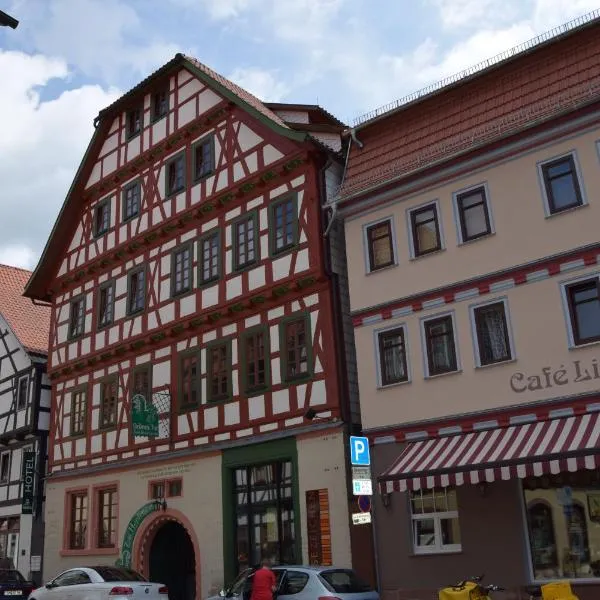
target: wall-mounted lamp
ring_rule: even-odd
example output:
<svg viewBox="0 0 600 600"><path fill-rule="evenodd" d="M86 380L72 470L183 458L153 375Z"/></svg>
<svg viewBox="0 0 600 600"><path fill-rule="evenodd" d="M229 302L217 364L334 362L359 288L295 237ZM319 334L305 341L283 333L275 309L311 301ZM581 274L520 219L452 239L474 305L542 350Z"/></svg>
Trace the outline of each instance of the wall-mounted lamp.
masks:
<svg viewBox="0 0 600 600"><path fill-rule="evenodd" d="M481 497L485 497L488 495L489 487L488 482L486 481L482 481L477 484L477 487L479 491Z"/></svg>
<svg viewBox="0 0 600 600"><path fill-rule="evenodd" d="M391 498L392 494L389 492L384 492L386 493L382 493L381 497L383 505L386 509L390 507L391 503Z"/></svg>
<svg viewBox="0 0 600 600"><path fill-rule="evenodd" d="M316 412L313 408L309 408L304 414L304 418L309 421L325 419L329 417L322 416L318 416L320 415L326 412L327 412L328 416L330 415L329 411L322 411Z"/></svg>
<svg viewBox="0 0 600 600"><path fill-rule="evenodd" d="M167 504L165 499L163 498L159 498L154 500L154 509L157 511L161 510L165 512L167 508Z"/></svg>

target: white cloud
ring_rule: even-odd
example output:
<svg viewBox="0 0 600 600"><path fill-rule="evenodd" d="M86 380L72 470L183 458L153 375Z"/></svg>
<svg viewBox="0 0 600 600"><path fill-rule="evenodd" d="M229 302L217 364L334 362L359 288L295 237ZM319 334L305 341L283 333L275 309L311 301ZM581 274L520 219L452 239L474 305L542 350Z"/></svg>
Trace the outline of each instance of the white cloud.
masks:
<svg viewBox="0 0 600 600"><path fill-rule="evenodd" d="M276 72L271 72L255 68L244 69L240 68L235 70L227 77L262 100L268 102L279 102L283 100L290 91L289 87L281 80Z"/></svg>
<svg viewBox="0 0 600 600"><path fill-rule="evenodd" d="M37 257L34 251L26 245L0 246L0 264L8 265L30 270L35 268Z"/></svg>
<svg viewBox="0 0 600 600"><path fill-rule="evenodd" d="M0 96L0 114L10 116L3 120L0 142L0 214L0 255L4 261L31 267L42 249L62 204L75 172L93 132L93 120L100 109L113 102L120 94L115 90L104 91L100 86L87 86L65 91L56 98L45 102L40 101L39 90L55 79L68 80L69 74L65 61L37 55L32 56L17 52L0 52L0 78L2 85Z"/></svg>
<svg viewBox="0 0 600 600"><path fill-rule="evenodd" d="M503 23L509 22L514 19L525 4L524 0L520 0L516 3L509 0L429 0L429 3L438 9L442 24L445 29L468 26L479 29L483 23L488 26L491 22L497 26Z"/></svg>

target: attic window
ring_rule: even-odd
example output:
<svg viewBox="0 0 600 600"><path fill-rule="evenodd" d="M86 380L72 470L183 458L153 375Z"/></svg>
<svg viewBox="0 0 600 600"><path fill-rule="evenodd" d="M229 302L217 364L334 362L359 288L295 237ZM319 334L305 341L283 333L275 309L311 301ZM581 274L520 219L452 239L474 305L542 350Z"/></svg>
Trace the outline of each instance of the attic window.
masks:
<svg viewBox="0 0 600 600"><path fill-rule="evenodd" d="M127 113L127 135L128 139L129 139L139 134L141 130L141 110L138 108L132 110Z"/></svg>
<svg viewBox="0 0 600 600"><path fill-rule="evenodd" d="M155 121L159 120L167 115L169 108L169 97L168 90L164 90L154 94L152 100L152 112L153 120Z"/></svg>

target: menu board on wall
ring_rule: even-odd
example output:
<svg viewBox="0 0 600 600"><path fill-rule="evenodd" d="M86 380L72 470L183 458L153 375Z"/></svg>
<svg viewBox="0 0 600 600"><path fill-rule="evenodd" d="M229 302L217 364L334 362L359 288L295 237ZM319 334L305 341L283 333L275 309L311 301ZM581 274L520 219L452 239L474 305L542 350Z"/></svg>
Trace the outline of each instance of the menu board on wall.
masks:
<svg viewBox="0 0 600 600"><path fill-rule="evenodd" d="M332 563L330 519L328 492L327 488L320 490L310 490L306 492L307 523L308 537L308 557L310 565L317 565L330 566Z"/></svg>

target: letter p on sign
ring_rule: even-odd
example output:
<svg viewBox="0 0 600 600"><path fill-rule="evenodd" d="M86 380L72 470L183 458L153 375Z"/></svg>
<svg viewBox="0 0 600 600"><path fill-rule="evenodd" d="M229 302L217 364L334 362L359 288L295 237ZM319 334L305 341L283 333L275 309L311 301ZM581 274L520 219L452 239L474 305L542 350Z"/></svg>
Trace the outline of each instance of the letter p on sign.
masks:
<svg viewBox="0 0 600 600"><path fill-rule="evenodd" d="M362 437L350 436L351 465L360 466L370 466L370 455L368 438Z"/></svg>

